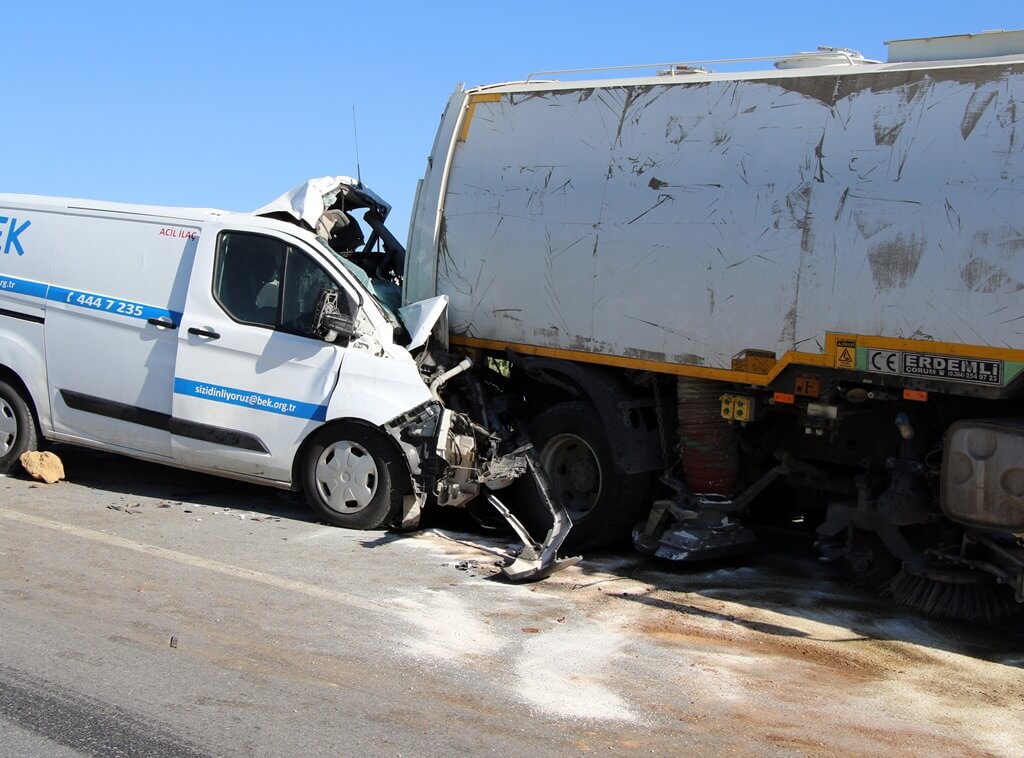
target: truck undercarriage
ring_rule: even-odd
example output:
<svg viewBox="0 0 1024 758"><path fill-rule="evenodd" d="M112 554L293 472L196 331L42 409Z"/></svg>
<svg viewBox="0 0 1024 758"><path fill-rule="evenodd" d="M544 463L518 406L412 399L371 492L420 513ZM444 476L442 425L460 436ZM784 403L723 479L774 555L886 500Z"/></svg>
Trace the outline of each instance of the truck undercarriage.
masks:
<svg viewBox="0 0 1024 758"><path fill-rule="evenodd" d="M920 391L908 402L901 392L839 376L815 397L799 396L771 387L755 392L749 387L707 386L720 406L696 425L681 411L678 444L682 454L676 475L663 478L672 496L656 502L649 519L634 532L634 543L640 551L674 560L692 560L745 551L754 545L753 535L741 522L775 522L812 528L823 560L843 560L855 582L930 615L992 620L1019 612L1024 598L1024 517L1019 500L1021 422L1006 419L1010 402L959 398ZM713 436L716 470L698 459ZM685 396L694 380L679 380L680 408L694 400ZM977 421L990 416L1002 416L1000 421Z"/></svg>

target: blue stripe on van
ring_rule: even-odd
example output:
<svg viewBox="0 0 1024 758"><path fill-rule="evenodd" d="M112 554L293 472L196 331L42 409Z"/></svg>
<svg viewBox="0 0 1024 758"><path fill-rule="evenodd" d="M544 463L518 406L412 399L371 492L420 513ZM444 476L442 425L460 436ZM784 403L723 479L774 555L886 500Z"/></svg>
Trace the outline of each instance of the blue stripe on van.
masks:
<svg viewBox="0 0 1024 758"><path fill-rule="evenodd" d="M42 299L46 299L47 285L36 281L20 279L4 275L0 275L0 293L12 292Z"/></svg>
<svg viewBox="0 0 1024 758"><path fill-rule="evenodd" d="M182 313L137 302L104 296L99 294L47 285L41 282L0 275L0 293L9 292L55 302L59 302L79 308L105 312L126 317L145 320L153 318L160 319L169 319L175 323L179 323L182 317Z"/></svg>
<svg viewBox="0 0 1024 758"><path fill-rule="evenodd" d="M222 403L236 405L292 417L322 421L326 419L327 406L303 402L292 399L268 395L252 391L175 377L174 384L174 393Z"/></svg>
<svg viewBox="0 0 1024 758"><path fill-rule="evenodd" d="M46 299L53 302L59 302L85 309L106 312L116 315L145 320L152 318L170 319L176 323L180 322L182 314L172 312L168 310L132 301L108 297L93 293L59 287L50 286L46 295Z"/></svg>

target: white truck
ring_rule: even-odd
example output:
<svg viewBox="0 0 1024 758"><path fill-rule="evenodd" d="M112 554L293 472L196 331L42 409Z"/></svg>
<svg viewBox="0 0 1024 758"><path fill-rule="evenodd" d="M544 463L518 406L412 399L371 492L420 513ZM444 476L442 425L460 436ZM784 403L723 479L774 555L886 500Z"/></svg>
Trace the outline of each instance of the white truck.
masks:
<svg viewBox="0 0 1024 758"><path fill-rule="evenodd" d="M741 515L815 524L824 556L845 559L864 584L887 584L896 597L924 611L992 617L1024 600L1024 427L1021 406L1024 359L1024 31L890 41L888 63L867 60L849 49L825 48L776 60L775 69L716 74L703 63L661 65L655 74L581 80L576 72L456 91L446 107L415 203L405 269L405 301L448 295L451 345L477 356L509 417L525 420L557 492L575 522L572 538L585 547L606 544L630 532L640 550L679 560L728 554L751 546Z"/></svg>
<svg viewBox="0 0 1024 758"><path fill-rule="evenodd" d="M9 472L40 437L108 450L148 460L282 488L301 488L320 519L344 527L413 526L428 495L443 505L463 506L490 489L503 487L531 467L531 452L443 406L437 395L443 384L464 371L469 363L437 367L426 344L446 305L444 296L396 310L387 305L388 287L374 283L343 255L361 242L349 211L362 210L379 237L389 206L357 182L343 177L313 181L252 214L0 194L0 473ZM529 542L506 572L513 579L538 577L557 567L554 554L569 525L556 508L547 538ZM492 493L488 498L517 527L518 523ZM538 493L548 500L541 476Z"/></svg>

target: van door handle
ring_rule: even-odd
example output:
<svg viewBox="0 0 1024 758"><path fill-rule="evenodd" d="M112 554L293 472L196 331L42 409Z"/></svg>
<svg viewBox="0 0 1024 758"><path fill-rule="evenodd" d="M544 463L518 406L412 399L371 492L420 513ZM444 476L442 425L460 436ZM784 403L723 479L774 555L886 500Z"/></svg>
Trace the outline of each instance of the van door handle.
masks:
<svg viewBox="0 0 1024 758"><path fill-rule="evenodd" d="M177 324L172 321L155 318L147 318L147 323L155 326L172 330L177 328Z"/></svg>
<svg viewBox="0 0 1024 758"><path fill-rule="evenodd" d="M219 339L221 335L217 332L212 330L202 329L194 327L190 327L187 331L190 334L202 337L206 337L212 340L215 339Z"/></svg>

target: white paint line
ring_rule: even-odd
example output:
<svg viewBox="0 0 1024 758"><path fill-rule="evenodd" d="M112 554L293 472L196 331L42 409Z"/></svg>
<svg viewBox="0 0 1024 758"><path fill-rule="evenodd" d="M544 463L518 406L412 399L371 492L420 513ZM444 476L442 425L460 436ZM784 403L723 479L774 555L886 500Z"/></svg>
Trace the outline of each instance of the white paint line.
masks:
<svg viewBox="0 0 1024 758"><path fill-rule="evenodd" d="M13 521L44 528L96 542L129 550L153 557L238 578L249 580L278 589L301 593L314 598L328 601L341 605L396 615L399 611L388 604L375 602L327 588L258 571L216 561L154 545L138 542L113 535L19 512L0 507L0 517Z"/></svg>

